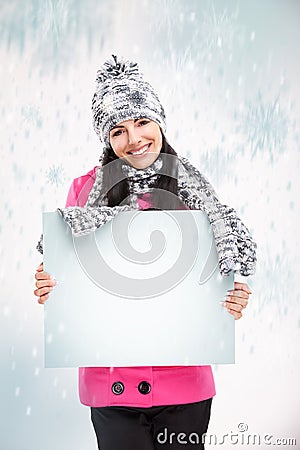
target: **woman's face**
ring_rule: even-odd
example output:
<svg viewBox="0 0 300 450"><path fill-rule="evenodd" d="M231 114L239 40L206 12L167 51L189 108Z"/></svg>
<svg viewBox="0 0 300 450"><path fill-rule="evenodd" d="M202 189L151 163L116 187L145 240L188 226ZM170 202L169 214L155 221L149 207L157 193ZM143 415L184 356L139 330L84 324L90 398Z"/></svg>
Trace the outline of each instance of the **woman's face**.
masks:
<svg viewBox="0 0 300 450"><path fill-rule="evenodd" d="M110 133L110 143L115 153L119 158L123 158L131 165L137 169L144 169L150 166L157 158L160 153L162 146L162 136L159 125L155 122L146 118L142 118L138 119L132 119L124 121L114 126Z"/></svg>

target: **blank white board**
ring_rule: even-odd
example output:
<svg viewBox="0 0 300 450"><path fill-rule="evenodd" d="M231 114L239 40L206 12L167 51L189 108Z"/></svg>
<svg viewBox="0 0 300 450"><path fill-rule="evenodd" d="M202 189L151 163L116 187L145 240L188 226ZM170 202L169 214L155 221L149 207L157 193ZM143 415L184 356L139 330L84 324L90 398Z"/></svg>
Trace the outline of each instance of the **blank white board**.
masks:
<svg viewBox="0 0 300 450"><path fill-rule="evenodd" d="M234 362L234 319L221 304L228 289L233 289L233 275L224 278L220 275L213 233L206 214L201 211L137 211L123 212L94 232L82 237L75 237L58 212L43 213L44 255L44 270L56 278L57 284L45 304L45 367L112 366L165 366L221 364Z"/></svg>

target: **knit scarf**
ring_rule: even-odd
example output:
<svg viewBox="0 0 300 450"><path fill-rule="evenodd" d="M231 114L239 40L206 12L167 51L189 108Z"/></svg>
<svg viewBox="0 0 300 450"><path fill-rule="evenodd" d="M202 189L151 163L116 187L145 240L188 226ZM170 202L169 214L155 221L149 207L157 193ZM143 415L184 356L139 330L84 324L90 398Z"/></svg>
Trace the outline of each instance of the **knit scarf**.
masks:
<svg viewBox="0 0 300 450"><path fill-rule="evenodd" d="M256 267L256 244L252 238L248 229L241 220L234 209L226 205L221 204L214 189L208 181L185 157L160 154L153 164L145 169L136 169L123 160L121 165L124 176L128 179L130 195L129 201L125 205L109 207L103 187L103 166L98 167L94 184L87 201L85 207L71 207L58 209L62 217L71 229L74 236L81 236L92 232L114 218L118 214L124 211L139 209L138 199L141 194L150 193L155 189L155 185L161 173L173 176L164 171L163 157L175 157L177 162L178 198L191 210L201 210L207 214L213 233L218 257L220 274L227 277L233 271L244 276L254 275ZM42 254L42 237L37 248Z"/></svg>

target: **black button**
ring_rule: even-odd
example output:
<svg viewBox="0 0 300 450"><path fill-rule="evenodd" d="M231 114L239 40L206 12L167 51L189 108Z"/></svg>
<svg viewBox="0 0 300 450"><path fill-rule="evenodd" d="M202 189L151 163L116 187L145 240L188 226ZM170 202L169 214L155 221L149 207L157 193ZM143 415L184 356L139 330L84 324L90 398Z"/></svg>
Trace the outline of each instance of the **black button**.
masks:
<svg viewBox="0 0 300 450"><path fill-rule="evenodd" d="M151 386L148 382L144 381L143 381L139 384L138 388L139 392L144 395L149 394L151 390Z"/></svg>
<svg viewBox="0 0 300 450"><path fill-rule="evenodd" d="M116 395L119 395L123 393L125 388L124 389L124 385L121 381L113 383L112 388L111 388L113 393Z"/></svg>

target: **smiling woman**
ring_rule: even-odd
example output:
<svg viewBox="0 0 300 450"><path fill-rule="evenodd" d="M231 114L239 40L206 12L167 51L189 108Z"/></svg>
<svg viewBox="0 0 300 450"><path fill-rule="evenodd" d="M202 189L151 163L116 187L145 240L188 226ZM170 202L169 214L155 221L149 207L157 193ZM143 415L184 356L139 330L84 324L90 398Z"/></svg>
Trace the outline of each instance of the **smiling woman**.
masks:
<svg viewBox="0 0 300 450"><path fill-rule="evenodd" d="M110 143L113 150L117 157L123 158L134 167L138 169L144 169L152 164L157 158L160 153L162 146L162 136L160 128L158 124L152 120L144 118L132 119L124 121L116 125L110 132Z"/></svg>
<svg viewBox="0 0 300 450"><path fill-rule="evenodd" d="M65 208L58 209L76 237L87 234L103 225L121 212L131 209L198 209L207 213L215 238L221 276L227 276L232 271L235 275L235 284L224 305L235 320L241 317L251 292L245 281L247 276L255 273L256 259L256 244L233 208L221 204L212 186L204 176L184 158L178 155L165 138L166 127L164 110L152 86L143 79L135 62L119 60L113 55L113 60L107 60L97 73L97 87L92 101L93 121L94 128L104 147L99 166L73 181L70 189ZM81 402L91 408L91 416L100 450L153 450L161 448L160 438L164 429L173 435L196 434L201 437L208 427L212 398L216 394L211 366L79 367L79 390ZM39 303L45 303L56 282L45 272L42 263L37 270L35 295L39 297ZM182 449L182 442L164 443L164 449ZM199 437L199 445L184 442L186 448L204 449Z"/></svg>

